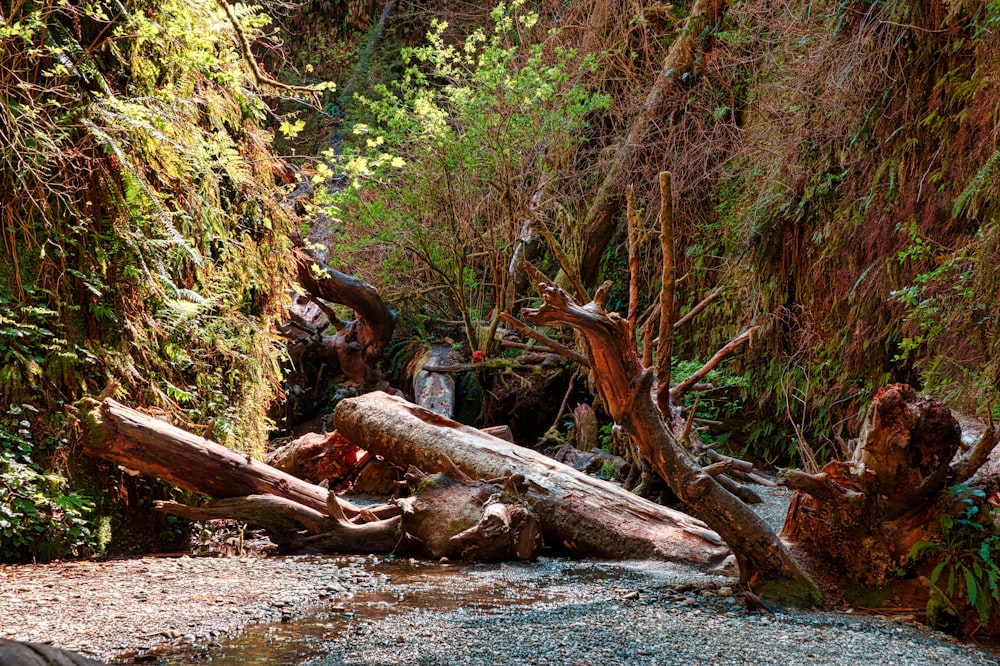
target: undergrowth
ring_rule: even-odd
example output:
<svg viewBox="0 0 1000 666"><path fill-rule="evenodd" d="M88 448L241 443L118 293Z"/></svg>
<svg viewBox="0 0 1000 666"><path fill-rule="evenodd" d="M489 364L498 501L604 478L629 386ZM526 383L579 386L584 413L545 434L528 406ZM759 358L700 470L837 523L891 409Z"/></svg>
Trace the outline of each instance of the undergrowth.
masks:
<svg viewBox="0 0 1000 666"><path fill-rule="evenodd" d="M112 0L84 4L47 0L0 7L0 209L4 247L0 262L0 402L33 407L5 425L0 461L9 494L3 505L9 514L4 558L34 556L48 547L71 554L89 542L83 521L89 502L69 489L59 474L75 436L62 408L85 395L96 395L114 380L122 382L114 396L134 405L153 409L182 426L253 455L262 455L268 424L263 416L278 390L278 352L270 328L281 301L288 216L281 208L272 173L268 108L257 89L258 80L234 37L234 25L219 4L175 1L123 5ZM241 29L252 36L269 21L258 7L234 7Z"/></svg>

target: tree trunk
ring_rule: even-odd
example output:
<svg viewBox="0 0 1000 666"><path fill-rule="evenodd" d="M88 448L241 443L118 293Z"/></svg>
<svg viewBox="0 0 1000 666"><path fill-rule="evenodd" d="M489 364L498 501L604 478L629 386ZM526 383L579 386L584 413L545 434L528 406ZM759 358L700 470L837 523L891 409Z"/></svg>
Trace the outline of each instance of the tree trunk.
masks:
<svg viewBox="0 0 1000 666"><path fill-rule="evenodd" d="M670 93L672 88L681 86L684 78L692 72L697 54L704 51L704 42L712 33L711 27L719 20L726 5L726 0L696 0L684 26L667 53L660 71L652 83L642 110L631 123L627 136L617 147L605 176L583 222L584 238L588 239L580 265L582 283L589 288L596 285L602 256L616 229L616 220L625 186L625 179L637 151L646 144L646 137L652 127L662 122L669 109Z"/></svg>
<svg viewBox="0 0 1000 666"><path fill-rule="evenodd" d="M539 288L546 303L540 308L523 311L527 321L544 326L565 325L573 327L585 340L593 376L605 408L616 422L629 433L642 455L669 485L675 494L702 517L732 548L739 565L742 579L758 594L802 605L821 604L822 597L814 581L761 518L702 469L668 428L651 396L653 373L651 369L643 369L631 340L627 322L616 315L609 316L604 309L609 283L598 290L593 303L580 307L567 293L557 287L541 284Z"/></svg>
<svg viewBox="0 0 1000 666"><path fill-rule="evenodd" d="M445 471L448 459L468 475L483 478L499 478L509 474L524 477L525 483L519 499L538 516L546 541L575 555L620 558L654 557L706 567L720 563L728 553L717 536L699 520L638 497L613 484L590 477L540 454L488 435L396 397L376 392L340 402L334 413L336 429L363 448L399 464L412 465L426 471Z"/></svg>
<svg viewBox="0 0 1000 666"><path fill-rule="evenodd" d="M236 518L263 528L283 551L365 553L413 552L430 556L464 557L485 560L534 559L542 545L537 520L517 498L520 489L516 479L507 478L502 485L476 482L444 463L450 477L432 479L412 468L407 476L413 494L400 504L362 508L338 498L335 494L108 399L101 402L90 400L80 403L85 449L105 459L197 493L207 494L218 499L206 506L189 506L173 502L157 502L159 510L193 520Z"/></svg>
<svg viewBox="0 0 1000 666"><path fill-rule="evenodd" d="M455 381L451 373L428 370L427 367L440 367L452 365L460 361L457 354L448 346L437 345L425 352L422 356L417 365L413 381L413 393L415 402L421 406L449 418L454 416L456 400L455 387Z"/></svg>
<svg viewBox="0 0 1000 666"><path fill-rule="evenodd" d="M381 386L382 378L377 365L392 336L397 316L389 310L374 287L359 279L339 272L320 261L314 254L301 247L297 251L298 281L317 302L337 330L336 335L323 337L323 343L332 349L338 362L340 371L360 388L367 389ZM345 305L355 311L356 319L348 323L340 322L323 301Z"/></svg>
<svg viewBox="0 0 1000 666"><path fill-rule="evenodd" d="M134 469L148 476L161 479L180 488L218 498L227 498L269 494L284 498L326 515L328 491L219 445L125 406L110 398L100 402L85 400L81 416L84 427L84 447L88 452L127 468ZM360 508L344 501L344 511L350 518L361 513Z"/></svg>

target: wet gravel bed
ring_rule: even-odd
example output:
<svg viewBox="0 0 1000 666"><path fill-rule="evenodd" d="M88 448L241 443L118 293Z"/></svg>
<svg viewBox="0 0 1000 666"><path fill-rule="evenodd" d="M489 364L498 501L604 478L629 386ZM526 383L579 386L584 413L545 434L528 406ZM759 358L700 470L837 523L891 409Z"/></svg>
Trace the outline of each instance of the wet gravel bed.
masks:
<svg viewBox="0 0 1000 666"><path fill-rule="evenodd" d="M118 664L152 660L159 664L308 664L312 666L404 664L566 664L713 664L918 665L981 666L998 663L982 651L916 624L912 614L900 614L895 619L870 615L789 610L763 614L747 608L734 578L661 562L574 561L545 558L533 563L471 564L361 558L192 558L184 557L0 567L1 637L50 643Z"/></svg>
<svg viewBox="0 0 1000 666"><path fill-rule="evenodd" d="M289 621L304 614L306 610L376 585L379 575L364 566L366 558L256 557L155 557L127 560L0 566L0 638L47 643L104 661L127 652L141 655L156 645L172 642L212 646L249 624Z"/></svg>
<svg viewBox="0 0 1000 666"><path fill-rule="evenodd" d="M462 664L644 665L773 664L921 666L981 666L998 664L987 652L917 624L915 612L899 611L895 616L786 610L767 614L747 608L731 568L711 574L664 562L573 561L545 557L534 563L476 564L368 557L184 557L0 566L0 638L48 643L113 663L153 663L172 666L212 663L217 666L251 663L313 666L407 664L424 666ZM782 524L789 491L765 487L758 511L775 530Z"/></svg>
<svg viewBox="0 0 1000 666"><path fill-rule="evenodd" d="M895 619L870 615L789 610L767 613L748 611L731 578L708 575L680 566L654 562L605 563L553 561L497 565L493 571L467 574L473 586L449 601L419 602L391 613L358 613L353 622L325 645L325 657L311 662L309 666L405 664L423 665L560 664L579 666L592 664L693 665L776 664L917 666L936 664L954 666L997 664L985 652L915 623L913 615L901 614Z"/></svg>

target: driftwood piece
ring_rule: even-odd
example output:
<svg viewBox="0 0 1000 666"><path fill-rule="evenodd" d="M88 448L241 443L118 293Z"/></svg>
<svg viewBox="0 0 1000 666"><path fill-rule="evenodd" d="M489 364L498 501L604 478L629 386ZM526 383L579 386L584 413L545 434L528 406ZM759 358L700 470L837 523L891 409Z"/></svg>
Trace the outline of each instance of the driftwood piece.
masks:
<svg viewBox="0 0 1000 666"><path fill-rule="evenodd" d="M430 558L458 557L480 561L498 561L535 559L542 548L542 535L538 520L517 498L517 484L512 476L504 479L504 486L472 479L446 459L440 462L449 472L429 475L411 466L406 475L407 484L415 494L397 501L403 510L401 537L409 550Z"/></svg>
<svg viewBox="0 0 1000 666"><path fill-rule="evenodd" d="M545 456L462 425L399 398L378 391L341 402L334 412L336 429L367 450L400 464L410 464L429 472L443 471L441 460L446 457L467 474L482 478L499 478L508 473L525 477L525 485L518 498L538 516L546 541L576 555L621 558L655 557L702 566L718 564L729 552L701 520L642 499L613 484L591 478Z"/></svg>
<svg viewBox="0 0 1000 666"><path fill-rule="evenodd" d="M492 436L513 443L514 439L513 433L509 425L500 425L498 426L492 426L481 428L482 432Z"/></svg>
<svg viewBox="0 0 1000 666"><path fill-rule="evenodd" d="M951 462L961 445L961 427L946 407L935 400L918 394L910 387L899 383L881 388L876 395L866 417L852 461L859 474L872 473L878 483L878 492L883 498L882 511L886 518L894 518L944 488L947 480Z"/></svg>
<svg viewBox="0 0 1000 666"><path fill-rule="evenodd" d="M456 399L455 388L455 381L450 373L431 371L428 367L448 366L458 362L455 352L449 347L443 346L435 346L426 352L418 362L413 381L413 387L414 399L417 404L449 418L454 415Z"/></svg>
<svg viewBox="0 0 1000 666"><path fill-rule="evenodd" d="M325 490L108 399L84 404L85 443L87 450L108 460L164 480L191 491L219 498L205 506L190 506L173 502L158 502L157 507L164 512L194 520L236 518L264 528L282 551L360 553L418 552L438 555L420 544L445 543L441 555L492 560L535 558L541 545L540 531L533 516L515 501L516 488L478 483L463 478L458 491L447 495L448 487L415 482L410 503L435 506L434 514L415 521L412 511L404 524L401 506L356 507ZM494 504L505 504L503 509L487 508Z"/></svg>
<svg viewBox="0 0 1000 666"><path fill-rule="evenodd" d="M822 599L819 589L808 573L758 515L705 472L669 429L652 398L653 371L643 368L629 334L627 322L616 315L607 313L602 306L604 286L598 290L592 303L580 307L565 291L542 283L539 288L544 300L543 307L524 311L526 320L539 325L569 325L585 339L594 379L604 405L614 420L626 430L636 444L642 456L668 484L673 492L703 518L731 547L739 565L742 579L758 593L782 598L793 603L808 605L819 603Z"/></svg>
<svg viewBox="0 0 1000 666"><path fill-rule="evenodd" d="M216 500L205 506L193 506L171 501L155 501L154 505L159 511L194 521L203 521L217 519L234 519L244 521L266 530L272 541L281 548L292 546L300 542L302 530L316 535L324 530L323 526L329 517L325 514L287 499L271 495L253 495L245 497L228 498Z"/></svg>

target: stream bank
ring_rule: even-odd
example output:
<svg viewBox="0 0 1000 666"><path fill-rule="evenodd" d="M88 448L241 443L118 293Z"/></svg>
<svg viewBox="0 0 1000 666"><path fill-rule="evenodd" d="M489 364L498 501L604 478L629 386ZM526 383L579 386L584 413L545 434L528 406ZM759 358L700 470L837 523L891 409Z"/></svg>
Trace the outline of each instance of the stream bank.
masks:
<svg viewBox="0 0 1000 666"><path fill-rule="evenodd" d="M0 637L47 642L115 663L202 664L308 664L312 666L398 664L815 664L854 666L861 664L984 666L998 663L982 651L915 623L913 614L901 612L893 618L867 614L794 611L761 614L748 609L733 588L735 579L662 562L575 561L543 557L535 563L476 564L350 557L290 557L148 558L129 560L0 567L0 597L6 610Z"/></svg>

